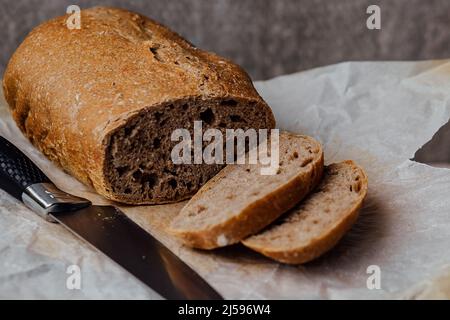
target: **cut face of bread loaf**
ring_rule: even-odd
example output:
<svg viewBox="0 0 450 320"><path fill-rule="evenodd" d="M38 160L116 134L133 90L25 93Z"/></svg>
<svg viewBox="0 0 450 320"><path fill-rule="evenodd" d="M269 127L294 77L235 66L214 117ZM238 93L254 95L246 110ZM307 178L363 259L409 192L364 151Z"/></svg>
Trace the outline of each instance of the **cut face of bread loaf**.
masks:
<svg viewBox="0 0 450 320"><path fill-rule="evenodd" d="M323 152L320 143L310 137L281 132L279 138L279 168L276 175L260 175L261 165L228 165L204 186L199 191L188 203L174 220L171 225L171 231L182 239L188 246L205 249L210 249L224 246L238 242L246 237L259 231L296 204L317 185L322 175L323 165Z"/></svg>
<svg viewBox="0 0 450 320"><path fill-rule="evenodd" d="M255 90L247 74L238 66L216 55L198 49L172 31L145 17L125 10L98 7L81 11L81 29L68 29L67 24L68 15L51 20L37 27L30 33L11 58L5 73L3 83L6 100L19 127L32 142L47 156L84 183L93 185L97 192L110 199L129 204L162 203L185 199L193 194L224 166L219 165L195 164L174 165L171 160L171 150L179 141L171 141L171 134L175 129L184 128L192 133L195 120L203 120L203 131L211 128L224 129L273 128L275 124L272 112Z"/></svg>
<svg viewBox="0 0 450 320"><path fill-rule="evenodd" d="M368 186L367 178L363 170L351 161L347 161L340 163L325 167L323 179L316 190L307 197L296 207L284 215L272 225L262 232L243 240L244 245L267 256L283 263L298 264L307 262L321 255L333 247L353 224L356 220L363 201L366 195Z"/></svg>

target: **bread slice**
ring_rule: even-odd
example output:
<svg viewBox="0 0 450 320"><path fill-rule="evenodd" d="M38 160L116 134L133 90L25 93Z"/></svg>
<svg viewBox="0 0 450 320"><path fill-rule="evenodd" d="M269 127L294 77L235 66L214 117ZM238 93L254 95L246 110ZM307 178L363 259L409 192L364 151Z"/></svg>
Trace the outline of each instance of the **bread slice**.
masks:
<svg viewBox="0 0 450 320"><path fill-rule="evenodd" d="M123 9L96 7L81 11L81 30L67 28L68 15L52 19L35 28L26 38L10 59L3 80L4 93L18 126L36 147L65 170L81 181L94 187L98 193L111 200L131 204L149 204L179 201L191 197L205 183L224 167L220 164L173 164L171 152L180 141L172 141L171 136L176 129L187 129L193 137L194 120L203 121L203 131L213 128L223 131L227 129L274 128L275 122L270 108L257 93L249 77L240 67L225 59L197 48L172 31L147 17Z"/></svg>
<svg viewBox="0 0 450 320"><path fill-rule="evenodd" d="M310 137L285 132L281 132L279 138L279 168L276 175L260 175L261 165L228 165L206 184L199 191L182 210L172 223L170 230L176 235L183 239L186 245L193 247L205 249L211 249L224 246L238 242L246 237L259 231L296 204L317 185L321 178L323 169L323 152L320 143Z"/></svg>
<svg viewBox="0 0 450 320"><path fill-rule="evenodd" d="M368 187L368 180L363 170L352 161L343 161L345 162L330 165L325 168L323 179L318 188L296 207L282 217L266 230L243 241L244 245L266 256L284 263L295 264L305 263L321 255L333 247L353 224L356 220Z"/></svg>

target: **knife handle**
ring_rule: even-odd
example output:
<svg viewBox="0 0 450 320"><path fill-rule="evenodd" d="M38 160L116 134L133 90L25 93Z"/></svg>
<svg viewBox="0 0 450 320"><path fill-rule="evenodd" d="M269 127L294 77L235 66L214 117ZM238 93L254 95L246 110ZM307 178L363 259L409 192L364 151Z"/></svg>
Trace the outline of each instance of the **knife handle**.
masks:
<svg viewBox="0 0 450 320"><path fill-rule="evenodd" d="M41 170L23 153L16 147L2 136L0 136L0 188L4 190L17 199L23 202L28 207L48 220L50 220L49 215L50 213L76 210L91 205L90 201L82 198L76 197L59 190Z"/></svg>
<svg viewBox="0 0 450 320"><path fill-rule="evenodd" d="M20 150L7 140L0 136L0 187L19 200L22 200L21 196L27 187L36 183L45 183L50 181L46 175L24 154Z"/></svg>

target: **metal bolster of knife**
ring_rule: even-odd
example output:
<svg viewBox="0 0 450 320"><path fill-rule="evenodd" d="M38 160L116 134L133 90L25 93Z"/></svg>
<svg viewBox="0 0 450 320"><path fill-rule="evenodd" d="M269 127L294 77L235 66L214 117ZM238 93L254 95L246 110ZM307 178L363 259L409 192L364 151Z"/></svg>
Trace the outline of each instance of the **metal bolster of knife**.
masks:
<svg viewBox="0 0 450 320"><path fill-rule="evenodd" d="M32 210L48 221L53 222L57 222L49 215L52 213L65 212L77 210L92 205L89 200L68 194L58 189L53 183L44 182L42 183L36 183L29 186L22 192L22 200L25 205Z"/></svg>

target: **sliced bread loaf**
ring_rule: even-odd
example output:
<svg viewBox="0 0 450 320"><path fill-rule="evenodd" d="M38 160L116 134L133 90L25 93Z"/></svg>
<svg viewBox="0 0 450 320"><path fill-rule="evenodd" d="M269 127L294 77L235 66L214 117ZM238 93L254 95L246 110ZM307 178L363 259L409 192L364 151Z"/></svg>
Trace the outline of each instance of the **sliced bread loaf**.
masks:
<svg viewBox="0 0 450 320"><path fill-rule="evenodd" d="M5 95L18 126L24 133L43 153L85 184L92 185L98 193L109 199L128 204L147 204L172 202L189 198L208 180L224 167L219 164L174 164L170 153L179 141L172 141L171 136L176 129L188 129L192 138L194 121L202 119L204 131L214 127L225 133L225 129L272 128L276 125L271 110L256 92L249 77L240 67L225 59L197 48L164 26L139 14L116 8L95 7L81 11L81 29L68 29L66 22L70 19L69 15L56 18L40 25L31 32L13 55L4 74L3 85Z"/></svg>
<svg viewBox="0 0 450 320"><path fill-rule="evenodd" d="M323 179L318 188L296 207L282 217L266 230L243 241L244 245L267 256L283 263L298 264L307 262L323 254L334 246L357 219L359 210L366 195L368 186L367 178L363 170L350 160L330 165L325 168Z"/></svg>
<svg viewBox="0 0 450 320"><path fill-rule="evenodd" d="M171 225L171 232L183 239L188 246L205 249L211 249L224 246L238 242L246 237L259 231L296 204L317 185L321 178L323 169L323 152L320 143L310 137L283 132L279 135L279 168L276 175L260 175L261 164L229 165L200 189L198 193L193 197L174 220Z"/></svg>

